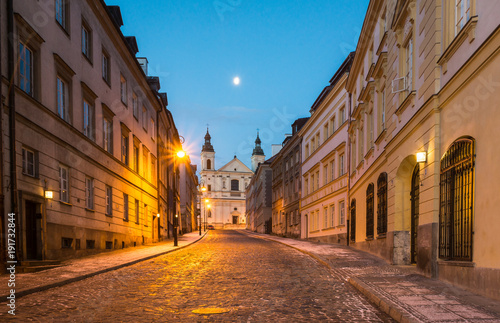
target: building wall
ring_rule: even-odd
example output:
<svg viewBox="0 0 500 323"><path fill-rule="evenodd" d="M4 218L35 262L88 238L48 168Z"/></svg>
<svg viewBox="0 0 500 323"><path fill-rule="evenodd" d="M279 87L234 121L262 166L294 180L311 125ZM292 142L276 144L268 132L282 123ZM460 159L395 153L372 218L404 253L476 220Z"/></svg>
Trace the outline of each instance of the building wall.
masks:
<svg viewBox="0 0 500 323"><path fill-rule="evenodd" d="M302 186L300 207L302 227L301 238L319 241L326 241L338 243L346 243L346 223L347 179L346 168L347 120L346 116L349 96L345 90L345 84L348 74L348 68L339 81L327 89L327 94L311 111L311 117L301 130L302 142L302 167L301 171L302 177Z"/></svg>
<svg viewBox="0 0 500 323"><path fill-rule="evenodd" d="M71 2L68 11L66 30L55 21L53 8L41 3L27 5L27 1L14 1L14 16L15 59L19 59L19 42L33 51L33 93L26 93L20 86L20 73L15 75L17 181L19 213L17 220L20 234L19 245L22 259L63 259L111 249L121 248L158 240L156 215L158 211L156 163L157 156L156 113L163 108L156 93L151 90L147 79L121 34L115 27L101 1ZM56 81L57 75L65 80L68 90L66 94L69 117L64 120L58 115ZM7 50L7 38L2 35L2 94L7 93L6 86L9 79L4 58ZM62 201L60 189L60 166L68 168L68 201ZM81 38L82 25L91 30L89 59L82 53ZM112 121L112 151L107 152L104 140L104 116ZM84 98L94 110L91 118L92 132L85 134L83 103ZM34 174L23 166L23 151L33 152ZM109 58L109 85L103 78L101 62L104 50ZM122 162L121 154L122 132L128 139L128 162ZM136 172L133 161L134 141L139 147L139 164ZM93 181L92 204L86 192L86 176ZM132 93L137 95L139 112L136 119L133 115ZM120 88L121 77L126 79L126 94L122 103ZM111 188L110 209L106 212L106 187ZM3 110L3 128L8 130L8 107ZM9 183L8 163L4 163L4 183ZM53 199L44 199L44 191L54 191ZM43 13L48 18L42 23L34 18ZM6 14L2 14L2 25L6 26ZM4 156L8 156L8 145L4 145ZM128 195L128 205L124 205L124 194ZM9 141L5 131L2 140ZM6 100L6 107L11 104ZM136 217L136 200L138 208Z"/></svg>
<svg viewBox="0 0 500 323"><path fill-rule="evenodd" d="M347 86L352 96L352 120L349 130L351 140L350 187L350 202L356 200L356 222L354 247L379 255L395 264L414 264L422 273L448 281L489 297L500 299L499 289L500 255L496 250L498 226L493 217L493 208L498 198L494 193L496 184L488 179L498 173L492 148L497 130L494 126L499 120L494 94L499 84L498 79L499 60L498 3L471 1L470 15L463 27L455 36L451 3L437 1L407 1L400 10L401 1L370 1ZM469 194L473 205L466 210L472 214L472 254L469 259L449 259L441 255L443 234L440 230L440 222L444 217L446 198L442 190L445 184L441 176L445 156L453 143L462 138L472 138L475 143L473 191ZM377 208L380 202L376 193L378 175L387 172L387 234L377 235ZM412 89L399 91L393 82L407 73L406 57L409 39L413 39ZM372 182L375 187L375 238L367 236L367 188ZM382 107L381 94L386 88L385 127L378 128L379 122L374 122L375 139L371 145L368 128L370 110L377 116ZM412 198L412 174L418 174L418 199ZM416 152L426 152L426 162L416 162ZM384 17L388 17L385 37L382 28ZM418 223L412 226L412 216L416 212ZM412 246L412 232L416 232L416 243ZM465 197L460 203L470 200Z"/></svg>

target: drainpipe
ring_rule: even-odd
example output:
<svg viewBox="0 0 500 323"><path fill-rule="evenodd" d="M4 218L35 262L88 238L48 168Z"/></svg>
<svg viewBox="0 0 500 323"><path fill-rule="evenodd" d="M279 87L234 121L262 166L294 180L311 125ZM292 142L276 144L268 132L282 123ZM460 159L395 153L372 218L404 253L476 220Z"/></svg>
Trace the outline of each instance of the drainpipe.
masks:
<svg viewBox="0 0 500 323"><path fill-rule="evenodd" d="M350 185L351 163L351 137L349 131L351 123L352 107L352 93L349 92L349 100L348 104L349 108L348 117L348 129L347 148L348 152L347 153L347 171L348 175L347 180L347 207L346 205L347 214L346 218L347 218L346 224L347 226L346 245L349 246L350 240L350 213L351 215L350 208Z"/></svg>
<svg viewBox="0 0 500 323"><path fill-rule="evenodd" d="M16 114L15 107L15 94L14 75L15 71L14 48L14 23L13 0L7 0L7 10L8 58L8 77L10 78L8 99L9 105L9 137L10 159L10 174L11 204L11 208L10 212L15 214L15 220L16 230L19 234L21 232L20 221L20 217L18 213L17 188L16 163L16 153L15 118ZM18 261L23 257L20 249L21 243L20 245L19 235L16 241L16 257Z"/></svg>
<svg viewBox="0 0 500 323"><path fill-rule="evenodd" d="M0 263L6 263L6 252L5 243L6 233L4 228L5 220L4 194L3 185L3 166L0 166ZM4 103L2 98L3 90L3 82L2 65L0 62L0 128L0 165L4 165L3 152L3 109ZM3 39L1 38L2 32L2 24L0 23L0 56L2 52L2 45ZM0 3L0 22L2 21L2 11L3 7ZM3 269L1 272L6 269Z"/></svg>

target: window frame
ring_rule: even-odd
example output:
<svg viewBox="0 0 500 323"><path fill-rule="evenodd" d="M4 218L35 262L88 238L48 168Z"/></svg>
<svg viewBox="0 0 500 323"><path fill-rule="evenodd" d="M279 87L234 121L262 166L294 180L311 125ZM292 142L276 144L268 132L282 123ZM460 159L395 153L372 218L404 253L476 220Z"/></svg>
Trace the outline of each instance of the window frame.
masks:
<svg viewBox="0 0 500 323"><path fill-rule="evenodd" d="M111 63L110 56L107 51L103 48L102 47L101 65L102 73L102 78L106 83L109 86L111 86Z"/></svg>
<svg viewBox="0 0 500 323"><path fill-rule="evenodd" d="M67 0L55 0L54 7L54 18L56 22L56 23L69 37L70 20L69 9L69 1ZM58 8L61 8L61 13L59 16L58 13ZM59 21L58 17L61 17L61 21ZM58 3L60 3L60 6L58 6Z"/></svg>
<svg viewBox="0 0 500 323"><path fill-rule="evenodd" d="M22 148L22 173L27 176L33 177L34 178L38 178L38 151L35 150L24 146ZM31 175L28 169L29 162L28 159L28 153L29 151L32 155L32 166L33 172Z"/></svg>
<svg viewBox="0 0 500 323"><path fill-rule="evenodd" d="M93 54L92 56L93 50L93 35L92 30L86 20L82 17L81 30L81 51L83 55L92 66L93 60Z"/></svg>
<svg viewBox="0 0 500 323"><path fill-rule="evenodd" d="M88 176L85 176L85 205L86 209L93 210L94 208L94 179Z"/></svg>
<svg viewBox="0 0 500 323"><path fill-rule="evenodd" d="M69 171L69 167L60 164L59 167L59 176L60 202L66 203L70 204L70 199L69 180L70 176ZM63 173L65 173L65 177L63 177Z"/></svg>
<svg viewBox="0 0 500 323"><path fill-rule="evenodd" d="M112 216L113 212L113 191L111 186L107 185L105 185L105 215L108 216Z"/></svg>

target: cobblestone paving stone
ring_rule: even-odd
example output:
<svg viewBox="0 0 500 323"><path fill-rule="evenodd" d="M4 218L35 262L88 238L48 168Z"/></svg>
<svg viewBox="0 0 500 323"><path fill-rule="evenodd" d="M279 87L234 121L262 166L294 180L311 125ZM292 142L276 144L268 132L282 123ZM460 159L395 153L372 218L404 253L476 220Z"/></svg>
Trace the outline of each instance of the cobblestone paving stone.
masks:
<svg viewBox="0 0 500 323"><path fill-rule="evenodd" d="M438 280L428 278L418 274L413 266L393 266L388 264L382 259L364 252L341 245L316 243L248 232L246 233L263 239L277 241L309 253L327 263L331 269L332 275L342 282L354 279L362 284L369 290L368 295L384 300L408 320L414 322L457 322L500 323L500 303ZM398 319L403 319L400 315Z"/></svg>
<svg viewBox="0 0 500 323"><path fill-rule="evenodd" d="M146 322L204 322L310 322L321 321L344 322L392 322L391 318L368 302L365 297L346 282L333 276L326 267L309 256L285 246L264 240L252 238L235 231L212 231L205 239L188 248L128 267L106 273L78 282L19 298L16 303L16 321L23 322L33 321L44 322L117 322L123 321ZM209 315L193 314L194 309L214 307L231 309L229 313ZM7 304L1 303L0 321L11 320L6 314Z"/></svg>

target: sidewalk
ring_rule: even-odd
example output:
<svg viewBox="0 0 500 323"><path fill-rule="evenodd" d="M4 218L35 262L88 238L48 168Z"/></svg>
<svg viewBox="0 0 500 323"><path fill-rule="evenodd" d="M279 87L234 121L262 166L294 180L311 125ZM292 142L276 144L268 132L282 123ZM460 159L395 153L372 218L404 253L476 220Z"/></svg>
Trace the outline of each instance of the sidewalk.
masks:
<svg viewBox="0 0 500 323"><path fill-rule="evenodd" d="M158 243L106 252L101 253L87 257L68 260L62 263L61 267L46 270L34 273L20 273L16 274L15 289L17 298L33 293L64 285L103 273L121 268L171 252L188 246L203 238L210 231L205 231L200 238L198 230L178 237L178 247L173 247L173 240L162 241ZM0 275L0 298L3 302L9 294L10 288L8 285L9 275Z"/></svg>
<svg viewBox="0 0 500 323"><path fill-rule="evenodd" d="M287 245L311 256L330 269L331 273L337 278L347 281L361 292L372 302L398 322L500 322L500 302L486 298L438 280L425 277L417 273L416 269L411 266L395 266L387 264L384 260L370 254L343 245L322 244L256 233L248 231L239 231L251 236L278 242Z"/></svg>

